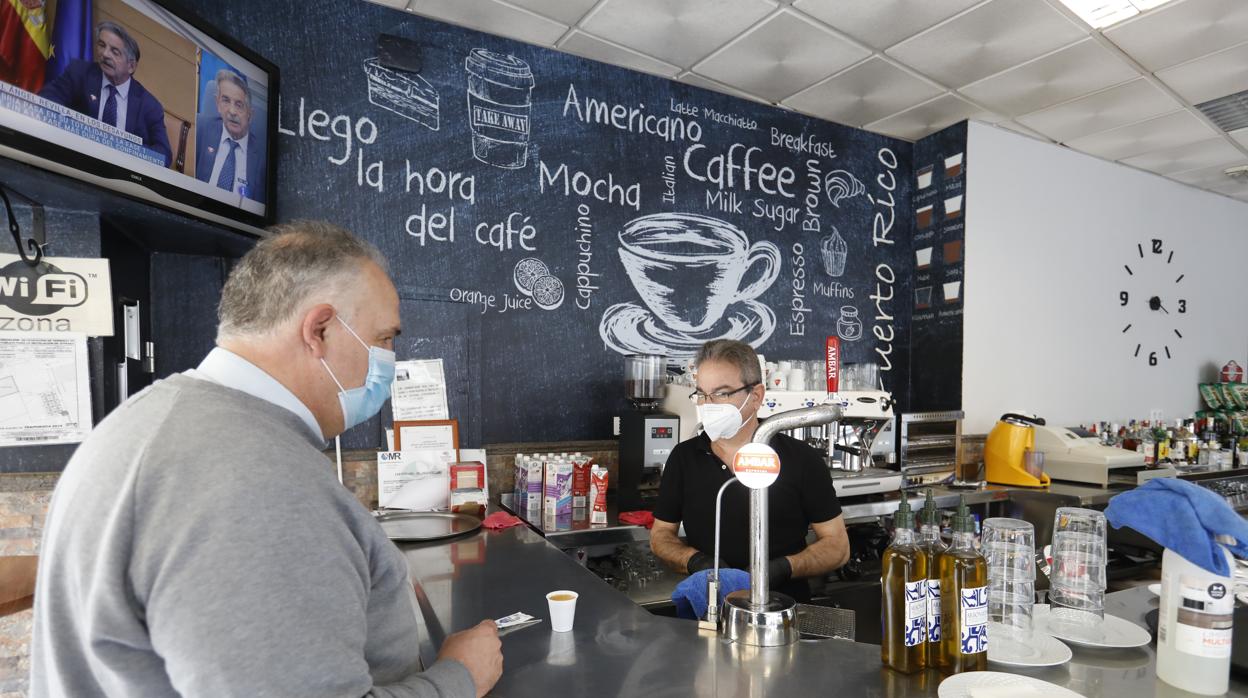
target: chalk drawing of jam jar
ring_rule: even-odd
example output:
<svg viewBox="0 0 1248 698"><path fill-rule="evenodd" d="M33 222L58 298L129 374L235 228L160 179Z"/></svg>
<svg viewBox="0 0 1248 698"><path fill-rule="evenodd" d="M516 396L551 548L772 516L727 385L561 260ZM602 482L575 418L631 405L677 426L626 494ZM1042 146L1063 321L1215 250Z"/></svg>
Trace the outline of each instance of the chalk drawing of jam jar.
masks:
<svg viewBox="0 0 1248 698"><path fill-rule="evenodd" d="M534 85L534 77L528 64L519 58L478 48L472 50L465 61L468 83L467 99L472 133L473 156L479 161L499 168L518 169L526 167L530 133L531 92Z"/></svg>
<svg viewBox="0 0 1248 698"><path fill-rule="evenodd" d="M841 313L837 323L838 336L843 340L848 341L855 341L861 338L863 334L863 326L859 317L859 313L856 307L847 305L841 307Z"/></svg>

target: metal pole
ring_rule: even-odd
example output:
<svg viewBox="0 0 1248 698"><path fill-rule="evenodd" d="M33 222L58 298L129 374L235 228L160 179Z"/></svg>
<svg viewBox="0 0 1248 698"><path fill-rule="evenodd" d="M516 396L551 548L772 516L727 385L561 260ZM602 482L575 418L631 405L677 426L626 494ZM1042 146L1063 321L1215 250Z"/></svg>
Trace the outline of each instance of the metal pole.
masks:
<svg viewBox="0 0 1248 698"><path fill-rule="evenodd" d="M756 609L763 610L766 606L769 592L767 571L768 567L768 505L767 488L750 490L750 571L751 581L750 602Z"/></svg>

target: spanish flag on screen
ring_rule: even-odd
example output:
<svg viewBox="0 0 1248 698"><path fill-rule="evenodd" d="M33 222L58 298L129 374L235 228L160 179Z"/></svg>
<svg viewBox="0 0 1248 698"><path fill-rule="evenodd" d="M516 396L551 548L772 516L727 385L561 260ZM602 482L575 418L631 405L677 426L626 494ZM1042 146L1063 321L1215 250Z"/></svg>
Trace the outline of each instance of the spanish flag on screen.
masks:
<svg viewBox="0 0 1248 698"><path fill-rule="evenodd" d="M45 9L45 0L0 0L0 80L33 92L39 91L44 82L46 62L51 53L51 49Z"/></svg>

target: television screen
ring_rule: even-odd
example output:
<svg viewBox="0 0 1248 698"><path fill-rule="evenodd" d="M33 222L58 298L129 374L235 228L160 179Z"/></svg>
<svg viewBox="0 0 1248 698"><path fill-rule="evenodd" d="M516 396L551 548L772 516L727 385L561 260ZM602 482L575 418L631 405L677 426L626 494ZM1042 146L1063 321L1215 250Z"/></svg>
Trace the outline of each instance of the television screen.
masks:
<svg viewBox="0 0 1248 698"><path fill-rule="evenodd" d="M262 226L273 220L275 115L269 104L276 99L277 68L165 0L4 0L0 2L0 153L217 221Z"/></svg>

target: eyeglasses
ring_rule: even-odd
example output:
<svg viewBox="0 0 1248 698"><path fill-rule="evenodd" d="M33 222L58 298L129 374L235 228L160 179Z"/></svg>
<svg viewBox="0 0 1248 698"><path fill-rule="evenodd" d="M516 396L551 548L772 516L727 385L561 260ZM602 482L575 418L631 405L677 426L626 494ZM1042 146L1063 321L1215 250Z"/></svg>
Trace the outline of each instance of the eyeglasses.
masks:
<svg viewBox="0 0 1248 698"><path fill-rule="evenodd" d="M760 384L756 382L747 384L732 390L724 390L706 393L696 390L688 396L690 401L696 405L705 402L709 402L713 404L719 404L727 402L736 394L741 392L750 390Z"/></svg>

